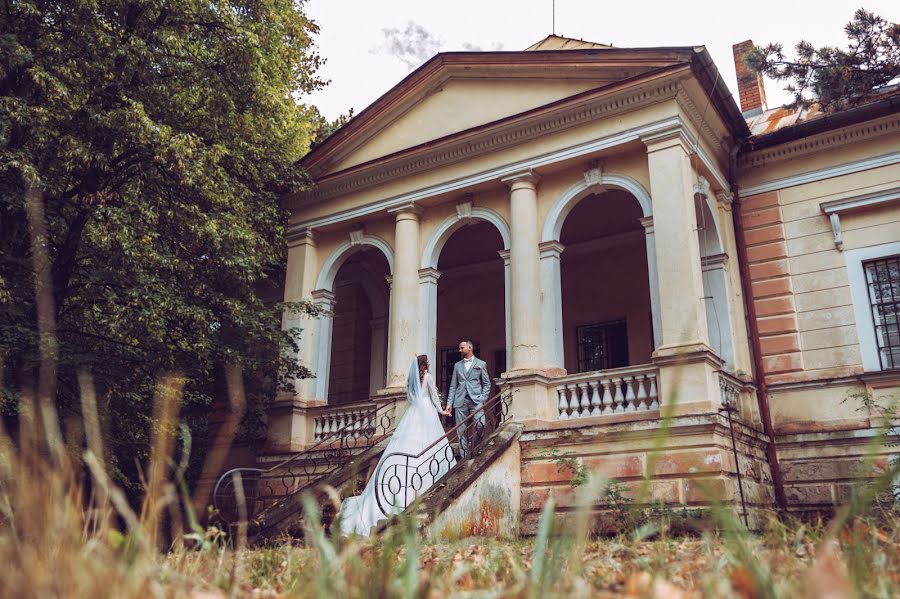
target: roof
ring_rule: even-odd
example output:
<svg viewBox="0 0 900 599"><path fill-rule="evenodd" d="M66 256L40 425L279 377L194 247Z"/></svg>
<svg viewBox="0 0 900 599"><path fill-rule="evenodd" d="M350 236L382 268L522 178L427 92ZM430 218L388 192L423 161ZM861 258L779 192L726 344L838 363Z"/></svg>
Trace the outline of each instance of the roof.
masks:
<svg viewBox="0 0 900 599"><path fill-rule="evenodd" d="M525 51L546 50L559 50L592 49L612 48L612 45L598 43L551 34L539 41L526 48Z"/></svg>
<svg viewBox="0 0 900 599"><path fill-rule="evenodd" d="M302 159L300 164L316 178L360 143L365 143L366 134L416 103L434 87L450 77L522 77L591 78L601 71L614 74L619 81L647 77L678 65L689 67L712 101L712 106L728 125L736 138L749 137L749 130L728 88L724 83L705 47L620 48L554 36L549 36L526 51L510 52L446 52L435 55L357 115ZM607 87L609 82L600 83L599 76L596 90ZM542 48L559 45L569 48L564 50ZM586 47L575 47L583 43Z"/></svg>
<svg viewBox="0 0 900 599"><path fill-rule="evenodd" d="M750 151L772 146L799 138L877 118L900 111L900 88L895 86L885 90L869 102L837 112L829 113L822 112L818 105L814 105L809 108L792 108L781 107L768 110L746 120L752 134L744 151Z"/></svg>

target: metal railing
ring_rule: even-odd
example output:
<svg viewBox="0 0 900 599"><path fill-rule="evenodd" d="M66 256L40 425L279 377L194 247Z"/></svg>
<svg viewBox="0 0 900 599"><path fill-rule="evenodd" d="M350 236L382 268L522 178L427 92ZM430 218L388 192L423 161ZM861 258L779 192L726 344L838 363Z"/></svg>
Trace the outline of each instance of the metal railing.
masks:
<svg viewBox="0 0 900 599"><path fill-rule="evenodd" d="M293 495L350 462L354 456L371 447L391 432L395 423L397 399L394 399L380 406L372 406L339 428L330 432L309 448L265 469L255 468L235 468L224 473L218 479L213 492L213 504L219 516L229 524L245 519L250 520L258 517L287 496Z"/></svg>
<svg viewBox="0 0 900 599"><path fill-rule="evenodd" d="M381 512L386 515L403 510L449 471L456 463L452 445L453 438L461 442L464 434L467 441L467 458L477 454L490 434L511 419L509 411L513 390L504 390L488 399L468 416L417 454L393 452L384 456L374 474L376 482L376 501Z"/></svg>

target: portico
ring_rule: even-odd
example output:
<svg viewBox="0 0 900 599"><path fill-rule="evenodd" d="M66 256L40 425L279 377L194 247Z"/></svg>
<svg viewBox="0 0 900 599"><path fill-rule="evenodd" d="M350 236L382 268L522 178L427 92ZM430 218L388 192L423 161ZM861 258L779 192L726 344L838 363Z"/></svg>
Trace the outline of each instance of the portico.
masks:
<svg viewBox="0 0 900 599"><path fill-rule="evenodd" d="M630 74L627 81L604 65L610 55L593 51L524 54L509 75L529 97L542 98L538 105L504 115L497 104L481 109L465 101L472 85L497 86L496 94L510 93L497 83L497 56L450 57L441 57L363 113L303 162L319 181L316 188L287 201L299 236L288 258L289 297L310 299L340 314L334 281L358 281L370 321L376 323L375 278L359 276L364 270L384 277L386 358L377 367L375 326L359 339L371 349L356 354L384 375L380 388L348 384L349 366L335 372L334 349L349 342L328 318L311 320L298 359L316 372L316 379L298 384L292 398L282 398L270 416L270 447L299 451L367 407L403 397L407 366L415 354L428 353L439 388L460 337L471 337L499 386L513 391L511 414L537 440L565 430L602 430L607 427L655 425L665 414L695 428L700 419L715 420L724 401L739 403L742 418L752 422L754 393L746 339L731 333L745 319L735 264L725 169L731 125L723 109L700 110L712 92L690 66L694 55L610 50ZM716 446L715 432L687 433L697 446ZM333 390L337 387L361 389L353 401L340 400ZM455 130L446 119L465 106L468 119ZM420 138L433 126L434 136L415 145L405 134L412 126Z"/></svg>

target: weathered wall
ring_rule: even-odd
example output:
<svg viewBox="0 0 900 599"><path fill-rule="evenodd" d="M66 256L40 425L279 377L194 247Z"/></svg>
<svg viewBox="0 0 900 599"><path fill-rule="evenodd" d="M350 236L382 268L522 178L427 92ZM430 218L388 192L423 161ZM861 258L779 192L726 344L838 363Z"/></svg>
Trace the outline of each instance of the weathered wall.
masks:
<svg viewBox="0 0 900 599"><path fill-rule="evenodd" d="M682 507L705 508L716 502L726 502L740 512L740 498L734 454L725 418L713 415L674 418L668 433L660 433L658 423L654 421L623 422L604 426L586 426L526 431L522 438L522 534L536 534L541 509L552 494L562 518L567 518L575 507L576 489L571 486L572 474L570 469L561 470L548 451L556 450L557 454L573 458L591 473L620 482L625 496L633 499L648 475L647 502L661 502L674 508ZM765 460L763 439L755 431L736 424L737 445L743 488L751 526L758 527L762 521L762 511L770 506L773 499L770 471ZM602 499L591 507L597 524L602 528L613 528L609 503ZM661 449L657 446L659 434L665 434Z"/></svg>
<svg viewBox="0 0 900 599"><path fill-rule="evenodd" d="M837 247L828 215L822 211L822 203L851 199L897 188L900 183L900 165L895 163L806 182L800 178L856 161L873 160L898 149L898 134L877 132L859 137L849 128L791 144L746 157L740 177L742 187L773 184L776 190L741 197L740 208L744 221L754 302L779 456L790 508L799 511L826 510L846 500L861 474L876 475L887 465L887 448L870 446L878 425L877 415L864 407L861 397L866 394L885 403L900 396L900 374L864 367L860 330L872 323L858 321L848 270L855 250L900 242L900 207L898 203L846 211L839 214L844 248ZM870 454L874 467L866 472L861 465ZM779 179L798 177L781 184Z"/></svg>
<svg viewBox="0 0 900 599"><path fill-rule="evenodd" d="M520 524L521 478L521 460L520 443L516 440L482 472L479 477L446 507L427 527L426 534L430 541L453 540L474 536L505 538L518 538Z"/></svg>

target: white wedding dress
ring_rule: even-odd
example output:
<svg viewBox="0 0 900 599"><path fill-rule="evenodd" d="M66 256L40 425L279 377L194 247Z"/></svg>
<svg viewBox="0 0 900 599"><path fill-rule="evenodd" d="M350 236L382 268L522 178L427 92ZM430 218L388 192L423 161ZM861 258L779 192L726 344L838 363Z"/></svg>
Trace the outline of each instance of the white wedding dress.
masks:
<svg viewBox="0 0 900 599"><path fill-rule="evenodd" d="M407 387L408 407L394 431L378 464L361 495L347 498L343 501L337 522L340 535L347 536L354 534L367 537L375 525L389 514L399 513L418 496L426 492L433 484L447 473L456 463L447 440L443 439L433 447L429 447L446 434L438 416L439 402L431 373L426 372L420 385L417 363L414 359L408 376Z"/></svg>

